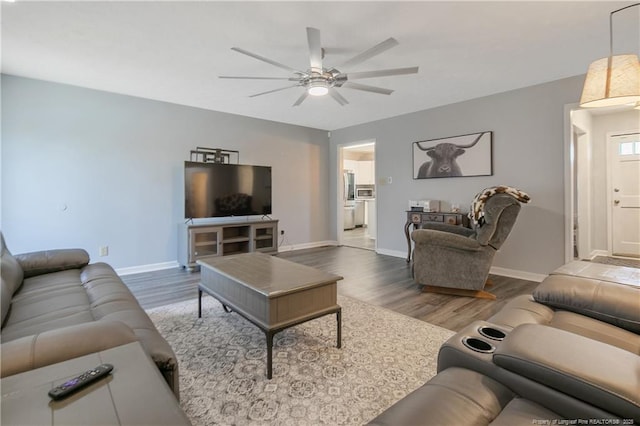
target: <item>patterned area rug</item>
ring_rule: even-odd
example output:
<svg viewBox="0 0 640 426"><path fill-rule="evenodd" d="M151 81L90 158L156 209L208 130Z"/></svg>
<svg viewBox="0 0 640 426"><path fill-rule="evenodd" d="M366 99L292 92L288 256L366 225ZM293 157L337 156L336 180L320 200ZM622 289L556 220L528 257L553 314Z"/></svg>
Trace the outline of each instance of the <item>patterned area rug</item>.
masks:
<svg viewBox="0 0 640 426"><path fill-rule="evenodd" d="M162 335L169 341L179 360L182 407L194 425L320 425L360 425L367 422L435 375L437 352L442 343L452 335L451 331L340 295L337 302L343 307L342 349L336 348L336 316L330 315L287 329L274 337L273 380L266 379L266 346L264 333L235 313L225 313L220 304L212 297L203 297L203 319L197 319L197 300L187 301L147 311Z"/></svg>
<svg viewBox="0 0 640 426"><path fill-rule="evenodd" d="M640 268L640 259L618 258L603 256L598 256L590 261L597 263L628 267L636 268Z"/></svg>

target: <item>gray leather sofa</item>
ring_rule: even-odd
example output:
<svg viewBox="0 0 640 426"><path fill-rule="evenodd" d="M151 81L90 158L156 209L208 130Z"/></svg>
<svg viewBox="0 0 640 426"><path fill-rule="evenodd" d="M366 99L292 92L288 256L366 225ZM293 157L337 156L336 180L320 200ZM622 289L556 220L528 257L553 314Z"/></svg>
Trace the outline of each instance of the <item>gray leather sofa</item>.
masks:
<svg viewBox="0 0 640 426"><path fill-rule="evenodd" d="M537 403L519 396L506 386L478 372L468 369L453 367L442 371L425 384L388 409L368 424L375 426L407 426L428 425L439 426L496 425L512 426L523 424L532 425L532 419L557 419L561 416Z"/></svg>
<svg viewBox="0 0 640 426"><path fill-rule="evenodd" d="M438 374L426 384L395 404L370 423L374 425L432 425L603 424L640 424L640 290L639 269L600 266L578 261L558 269L540 284L531 296L517 297L486 321L475 321L448 340L440 349L438 359Z"/></svg>
<svg viewBox="0 0 640 426"><path fill-rule="evenodd" d="M488 319L488 322L510 328L514 328L523 324L540 324L564 330L628 350L636 355L640 355L640 270L635 268L619 267L576 261L555 270L535 289L532 295L519 296L511 300L497 313Z"/></svg>
<svg viewBox="0 0 640 426"><path fill-rule="evenodd" d="M89 256L86 251L79 249L54 250L12 255L5 245L4 237L0 233L1 267L1 374L1 378L135 341L139 341L144 349L156 364L175 395L179 399L178 365L174 352L166 340L162 337L130 291L110 266L104 263L89 264Z"/></svg>

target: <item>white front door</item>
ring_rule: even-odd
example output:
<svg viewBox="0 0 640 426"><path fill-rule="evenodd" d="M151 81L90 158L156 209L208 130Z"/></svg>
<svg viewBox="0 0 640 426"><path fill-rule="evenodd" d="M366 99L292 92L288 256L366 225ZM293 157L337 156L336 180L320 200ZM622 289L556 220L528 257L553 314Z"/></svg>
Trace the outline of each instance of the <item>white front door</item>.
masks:
<svg viewBox="0 0 640 426"><path fill-rule="evenodd" d="M640 133L629 134L610 137L609 150L612 161L611 177L612 223L612 254L627 256L640 256Z"/></svg>

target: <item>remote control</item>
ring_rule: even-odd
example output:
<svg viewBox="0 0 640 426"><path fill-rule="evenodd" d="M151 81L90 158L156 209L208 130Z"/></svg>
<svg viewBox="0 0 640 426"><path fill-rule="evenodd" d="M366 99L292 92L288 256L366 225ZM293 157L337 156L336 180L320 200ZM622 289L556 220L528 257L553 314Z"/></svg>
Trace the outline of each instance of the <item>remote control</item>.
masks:
<svg viewBox="0 0 640 426"><path fill-rule="evenodd" d="M113 370L113 366L110 364L102 364L90 370L89 370L78 376L50 390L48 393L51 398L55 400L61 399L73 393L87 385L109 374Z"/></svg>

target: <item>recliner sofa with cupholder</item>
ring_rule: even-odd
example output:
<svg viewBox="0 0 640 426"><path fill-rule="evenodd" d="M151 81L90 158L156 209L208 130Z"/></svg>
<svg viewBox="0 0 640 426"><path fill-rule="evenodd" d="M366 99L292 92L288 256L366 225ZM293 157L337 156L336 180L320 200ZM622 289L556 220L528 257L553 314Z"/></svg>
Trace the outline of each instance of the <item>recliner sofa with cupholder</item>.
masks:
<svg viewBox="0 0 640 426"><path fill-rule="evenodd" d="M596 266L587 262L572 262L553 272L539 285L531 296L517 297L486 321L477 321L464 328L441 346L438 358L438 374L426 384L398 402L373 420L371 425L442 425L475 424L479 425L556 424L640 424L640 282L637 278L640 270L606 265Z"/></svg>

